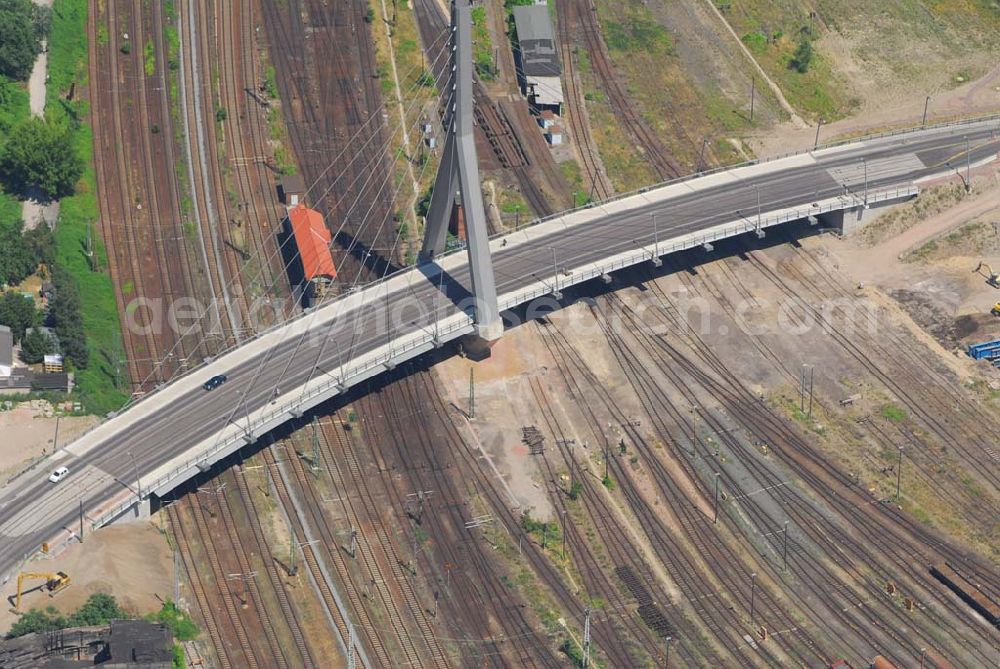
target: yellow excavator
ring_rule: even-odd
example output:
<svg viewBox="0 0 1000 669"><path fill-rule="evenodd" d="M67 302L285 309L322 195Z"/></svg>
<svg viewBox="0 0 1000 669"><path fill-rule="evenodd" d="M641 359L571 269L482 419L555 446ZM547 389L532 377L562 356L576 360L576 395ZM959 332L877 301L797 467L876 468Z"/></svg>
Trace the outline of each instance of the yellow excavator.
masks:
<svg viewBox="0 0 1000 669"><path fill-rule="evenodd" d="M992 268L987 262L980 261L979 265L975 268L974 273L979 273L985 277L988 284L996 288L1000 288L1000 276L992 270ZM985 269L985 273L981 271Z"/></svg>
<svg viewBox="0 0 1000 669"><path fill-rule="evenodd" d="M59 571L54 573L38 572L23 572L19 573L18 577L16 598L14 608L14 612L20 612L21 600L24 592L23 585L26 580L33 579L45 579L45 583L42 587L48 591L50 597L69 586L71 582L70 576L64 572Z"/></svg>

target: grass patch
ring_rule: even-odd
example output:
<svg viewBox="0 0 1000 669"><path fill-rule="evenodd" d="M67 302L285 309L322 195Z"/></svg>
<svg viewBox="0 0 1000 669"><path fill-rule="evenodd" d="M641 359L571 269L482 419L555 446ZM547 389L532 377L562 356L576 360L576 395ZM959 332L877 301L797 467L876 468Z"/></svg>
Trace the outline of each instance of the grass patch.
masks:
<svg viewBox="0 0 1000 669"><path fill-rule="evenodd" d="M569 160L564 162L560 163L560 169L572 188L573 203L574 207L580 207L585 205L591 201L589 194L585 186L581 169L576 160Z"/></svg>
<svg viewBox="0 0 1000 669"><path fill-rule="evenodd" d="M477 74L484 80L491 81L496 78L497 72L494 62L494 49L489 29L485 6L472 7L473 32L472 36L473 46L473 58Z"/></svg>
<svg viewBox="0 0 1000 669"><path fill-rule="evenodd" d="M48 42L48 60L47 107L53 105L61 95L65 94L74 82L82 85L87 83L87 56L88 42L86 26L88 2L84 0L55 0L52 7L51 24Z"/></svg>
<svg viewBox="0 0 1000 669"><path fill-rule="evenodd" d="M905 410L891 403L887 403L880 408L879 415L887 420L895 423L899 423L905 420L907 416L907 414Z"/></svg>
<svg viewBox="0 0 1000 669"><path fill-rule="evenodd" d="M165 624L171 631L177 641L187 641L195 639L199 633L199 628L185 611L180 610L171 599L167 599L159 611L149 616L150 620Z"/></svg>
<svg viewBox="0 0 1000 669"><path fill-rule="evenodd" d="M155 73L156 62L154 45L151 39L147 39L146 43L145 43L143 52L144 58L144 69L145 73L148 77L152 77Z"/></svg>
<svg viewBox="0 0 1000 669"><path fill-rule="evenodd" d="M86 30L87 0L55 0L52 12L52 23L49 51L49 79L46 112L47 117L64 118L73 124L75 145L88 166L74 194L61 200L59 219L55 230L56 250L55 264L69 273L75 281L81 297L83 325L90 349L87 368L76 370L76 381L81 403L88 412L102 414L120 407L127 397L116 387L116 374L123 347L114 289L109 275L91 268L107 267L107 252L97 231L99 214L96 199L96 181L93 165L93 141L91 129L80 120L87 116L87 104L82 101L67 102L59 98L74 82L83 83L86 79L87 43ZM94 256L91 260L85 254L88 224L92 233Z"/></svg>

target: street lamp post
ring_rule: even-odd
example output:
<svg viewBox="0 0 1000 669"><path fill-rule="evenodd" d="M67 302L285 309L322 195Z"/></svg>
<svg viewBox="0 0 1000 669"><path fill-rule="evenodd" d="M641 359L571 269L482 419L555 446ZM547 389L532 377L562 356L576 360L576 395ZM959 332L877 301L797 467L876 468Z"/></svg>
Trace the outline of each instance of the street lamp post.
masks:
<svg viewBox="0 0 1000 669"><path fill-rule="evenodd" d="M868 174L867 161L864 157L860 160L862 160L864 171L864 206L867 210L868 206Z"/></svg>
<svg viewBox="0 0 1000 669"><path fill-rule="evenodd" d="M754 624L754 615L755 593L755 585L757 574L752 572L751 577L751 588L750 611L750 616L751 624Z"/></svg>
<svg viewBox="0 0 1000 669"><path fill-rule="evenodd" d="M925 103L922 120L922 127L926 126L929 102L932 96L927 95L925 99Z"/></svg>
<svg viewBox="0 0 1000 669"><path fill-rule="evenodd" d="M820 118L817 123L815 139L814 144L814 150L818 149L818 145L820 130L821 127L824 122L822 118Z"/></svg>
<svg viewBox="0 0 1000 669"><path fill-rule="evenodd" d="M141 484L139 473L136 460L133 452L129 449L128 454L132 461L136 482L137 497L137 501L141 502L142 497Z"/></svg>

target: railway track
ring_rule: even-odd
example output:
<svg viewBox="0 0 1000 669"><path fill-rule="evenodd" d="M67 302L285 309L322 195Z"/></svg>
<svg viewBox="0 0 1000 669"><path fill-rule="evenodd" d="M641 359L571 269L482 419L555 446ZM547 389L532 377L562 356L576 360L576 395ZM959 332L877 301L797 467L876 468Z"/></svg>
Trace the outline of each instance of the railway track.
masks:
<svg viewBox="0 0 1000 669"><path fill-rule="evenodd" d="M234 666L223 641L223 633L218 622L215 617L216 611L207 596L201 576L202 572L195 563L190 544L180 521L178 511L171 505L166 508L171 524L173 536L182 559L197 606L202 613L202 618L216 651L219 662L223 669L230 669ZM229 631L225 631L228 638Z"/></svg>
<svg viewBox="0 0 1000 669"><path fill-rule="evenodd" d="M557 484L558 476L547 454L543 452L541 459L547 480L550 500L563 520L562 528L568 537L571 556L581 574L585 575L585 585L591 599L599 598L605 602L604 613L613 612L619 615L603 617L600 621L610 626L608 634L614 645L604 649L614 666L631 666L650 662L662 649L662 638L676 634L674 627L653 630L635 621L629 610L630 606L620 588L612 583L601 567L601 556L597 555L593 544L569 518L568 493ZM635 574L635 570L643 571L644 560L622 535L621 528L610 522L613 512L602 503L600 492L589 476L585 475L568 449L569 435L564 432L546 393L536 377L529 381L547 432L553 436L559 456L570 472L570 479L582 487L578 499L582 501L589 524L597 529L604 549L617 570L627 568L634 580L641 583ZM626 643L627 636L640 645L648 657L636 656ZM682 652L689 651L687 644L682 644Z"/></svg>
<svg viewBox="0 0 1000 669"><path fill-rule="evenodd" d="M795 435L790 433L785 426L769 415L762 415L756 410L752 414L748 408L756 402L752 397L745 397L739 404L734 399L727 403L728 409L758 433L763 431L762 423L781 429L780 434L770 433L764 436L768 443L777 444L787 443L796 444L796 452L800 451L810 458L814 457ZM894 536L899 529L889 526L867 532L869 545L890 546L888 553L901 566L912 572L908 558L914 550L926 550L926 546L914 546L911 542L897 543L901 540ZM865 556L862 561L871 562L869 551L859 546L854 538L835 527L831 527L822 518L811 515L797 520L806 531L816 524L826 525L825 535L837 537L836 546L826 546L832 550L842 551L848 546L855 555ZM828 495L835 508L839 506L842 513L846 510L847 521L856 529L864 529L870 526L868 515L860 513L860 509L871 508L871 504L861 499L850 505L845 505L841 494ZM795 472L806 479L815 490L822 494L831 488L831 481L818 479L808 470ZM797 510L801 502L788 495L787 489L777 488L775 494L779 496L783 507ZM709 366L719 374L719 378L727 378L719 361L711 359L711 351L702 345L697 351L708 359ZM672 367L685 370L691 376L699 373L693 364L675 355ZM860 580L866 582L869 592L877 592L885 582L869 578ZM850 482L824 462L823 467L834 477L839 477L843 486L850 486ZM891 575L881 571L876 561L874 568L880 579L893 579L898 583L897 575ZM813 536L820 546L830 541L823 536ZM726 397L723 388L713 388L713 393ZM905 626L912 623L900 619L899 624ZM766 478L766 474L758 472L758 478ZM974 643L975 639L966 639L962 642ZM740 444L727 444L737 449ZM931 538L931 545L939 543ZM952 613L961 613L952 607ZM768 522L769 527L778 523ZM910 587L916 587L916 583L910 583ZM751 457L744 453L740 457ZM889 629L886 634L894 634Z"/></svg>
<svg viewBox="0 0 1000 669"><path fill-rule="evenodd" d="M693 511L690 501L679 494L683 487L659 465L658 457L638 431L630 427L626 431L630 441L642 449L641 453L661 494L669 501L668 507L677 518L677 522L687 530L685 537L691 544L691 549L686 549L675 540L676 533L665 527L659 514L653 512L639 493L629 484L630 478L619 461L613 458L611 463L631 512L658 553L665 555L664 566L690 603L698 602L702 608L699 616L702 622L738 661L751 664L755 658L742 635L755 633L743 618L735 613L735 602L746 603L750 598L742 578L738 581L726 569L715 573L716 587L707 587L703 570L691 555L691 550L713 564L724 565L739 564L742 560L730 550L706 524L703 514ZM599 382L575 351L553 327L545 342L555 358L562 361L560 369L574 370L589 381L587 385L597 390L605 409L616 423L629 427L631 419L606 392L600 390ZM761 619L777 619L780 615L775 604L762 602L764 614ZM771 663L780 661L765 644L760 646L764 655ZM644 387L638 389L641 398L648 402L652 400L651 390ZM637 380L647 375L641 368L632 370ZM665 436L670 434L661 423L659 433ZM732 603L727 605L724 599L731 599Z"/></svg>
<svg viewBox="0 0 1000 669"><path fill-rule="evenodd" d="M612 63L596 17L596 10L592 0L558 0L557 11L561 23L568 23L567 29L580 40L581 36L589 54L594 73L599 78L602 88L608 97L611 108L615 110L621 123L632 138L636 146L646 157L661 179L666 180L681 176L684 171L640 114L624 87Z"/></svg>
<svg viewBox="0 0 1000 669"><path fill-rule="evenodd" d="M580 158L586 185L597 200L604 200L613 196L615 191L606 173L595 142L591 133L586 104L576 60L576 48L573 44L569 28L570 20L564 14L566 0L556 4L558 13L557 26L563 75L561 81L565 91L565 106L575 142L576 151Z"/></svg>
<svg viewBox="0 0 1000 669"><path fill-rule="evenodd" d="M229 543L227 547L236 558L240 576L243 580L248 606L253 600L255 610L261 614L258 618L266 638L267 648L270 654L268 660L278 667L285 669L289 668L289 663L283 651L271 618L264 613L264 601L255 577L249 576L256 572L243 544L244 539L240 535L224 490L221 486L215 496L219 512ZM214 545L217 535L213 534L208 541ZM267 657L262 654L261 659Z"/></svg>
<svg viewBox="0 0 1000 669"><path fill-rule="evenodd" d="M348 648L350 636L350 622L333 592L331 585L319 563L319 558L308 537L312 535L306 528L290 495L284 472L278 465L272 447L263 450L265 465L274 470L275 475L270 477L279 500L289 520L293 537L302 537L303 541L300 545L302 559L309 571L310 576L318 591L328 616L336 625L336 632L340 638L342 648ZM370 647L380 661L386 656L384 647L379 640Z"/></svg>
<svg viewBox="0 0 1000 669"><path fill-rule="evenodd" d="M476 531L463 527L473 513L479 513L466 500L470 493L458 483L469 480L461 474L462 466L454 458L450 448L442 448L447 442L441 421L447 419L421 398L436 396L437 390L426 371L418 371L398 380L381 392L385 428L374 434L384 461L404 463L413 489L436 491L426 510L409 517L431 537L430 550L434 551L434 559L428 558L421 568L434 573L443 563L457 566L472 563L456 576L443 574L448 586L443 606L451 612L451 619L463 621L463 633L471 640L464 657L479 658L489 666L507 666L510 661L521 667L552 667L558 665L545 639L538 637L533 624L527 619L517 598L513 597L497 576L499 568L475 537ZM493 619L502 626L502 634L497 635L489 611L469 604L483 601L493 602L492 610L506 613ZM384 487L398 508L405 508L408 503L397 484ZM482 641L474 643L471 637L477 633ZM465 550L455 550L464 544L473 546ZM442 575L438 570L436 581L440 583Z"/></svg>
<svg viewBox="0 0 1000 669"><path fill-rule="evenodd" d="M383 567L375 556L375 549L364 532L359 531L355 558L359 558L356 565L365 586L359 587L353 580L359 578L347 564L342 547L343 539L337 536L337 530L330 524L326 514L314 512L324 506L313 482L309 480L300 456L292 460L290 467L293 471L297 488L307 499L309 508L313 510L311 525L322 537L330 558L344 578L347 590L361 629L371 644L382 647L383 659L388 663L395 655L395 650L402 653L403 663L409 666L423 666L421 655L410 633L403 622L404 614L397 605ZM361 598L361 591L367 592L368 599L387 613L388 630L382 630L372 619ZM347 469L356 488L368 501L373 499L367 491L365 480L356 462L347 456ZM360 529L367 526L376 531L378 523L366 524L354 510L352 504L348 504L351 526ZM385 542L392 539L384 535L376 545L384 551L389 552ZM384 644L387 638L395 638L395 648L387 649ZM393 581L407 582L397 571L393 569ZM326 462L331 479L333 475L332 463ZM348 489L346 480L338 489Z"/></svg>
<svg viewBox="0 0 1000 669"><path fill-rule="evenodd" d="M302 666L308 669L316 666L314 655L306 641L298 612L291 604L281 578L275 557L265 537L260 521L260 512L255 503L247 482L244 471L236 471L232 478L235 482L241 502L244 506L257 549L263 563L263 569L274 592L302 662Z"/></svg>

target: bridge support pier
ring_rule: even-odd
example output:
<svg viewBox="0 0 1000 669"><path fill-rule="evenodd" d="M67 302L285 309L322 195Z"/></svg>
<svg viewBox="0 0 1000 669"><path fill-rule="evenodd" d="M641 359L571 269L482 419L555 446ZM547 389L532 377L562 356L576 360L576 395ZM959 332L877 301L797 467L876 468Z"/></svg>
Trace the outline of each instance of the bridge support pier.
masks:
<svg viewBox="0 0 1000 669"><path fill-rule="evenodd" d="M503 323L500 317L489 244L489 234L481 189L474 135L472 29L472 14L469 0L452 0L452 41L451 78L444 90L453 93L446 109L444 123L448 131L429 207L422 249L419 258L421 263L431 262L445 251L448 227L454 211L460 207L464 216L470 273L472 304L464 307L473 314L477 335L487 342L496 341L503 333Z"/></svg>

